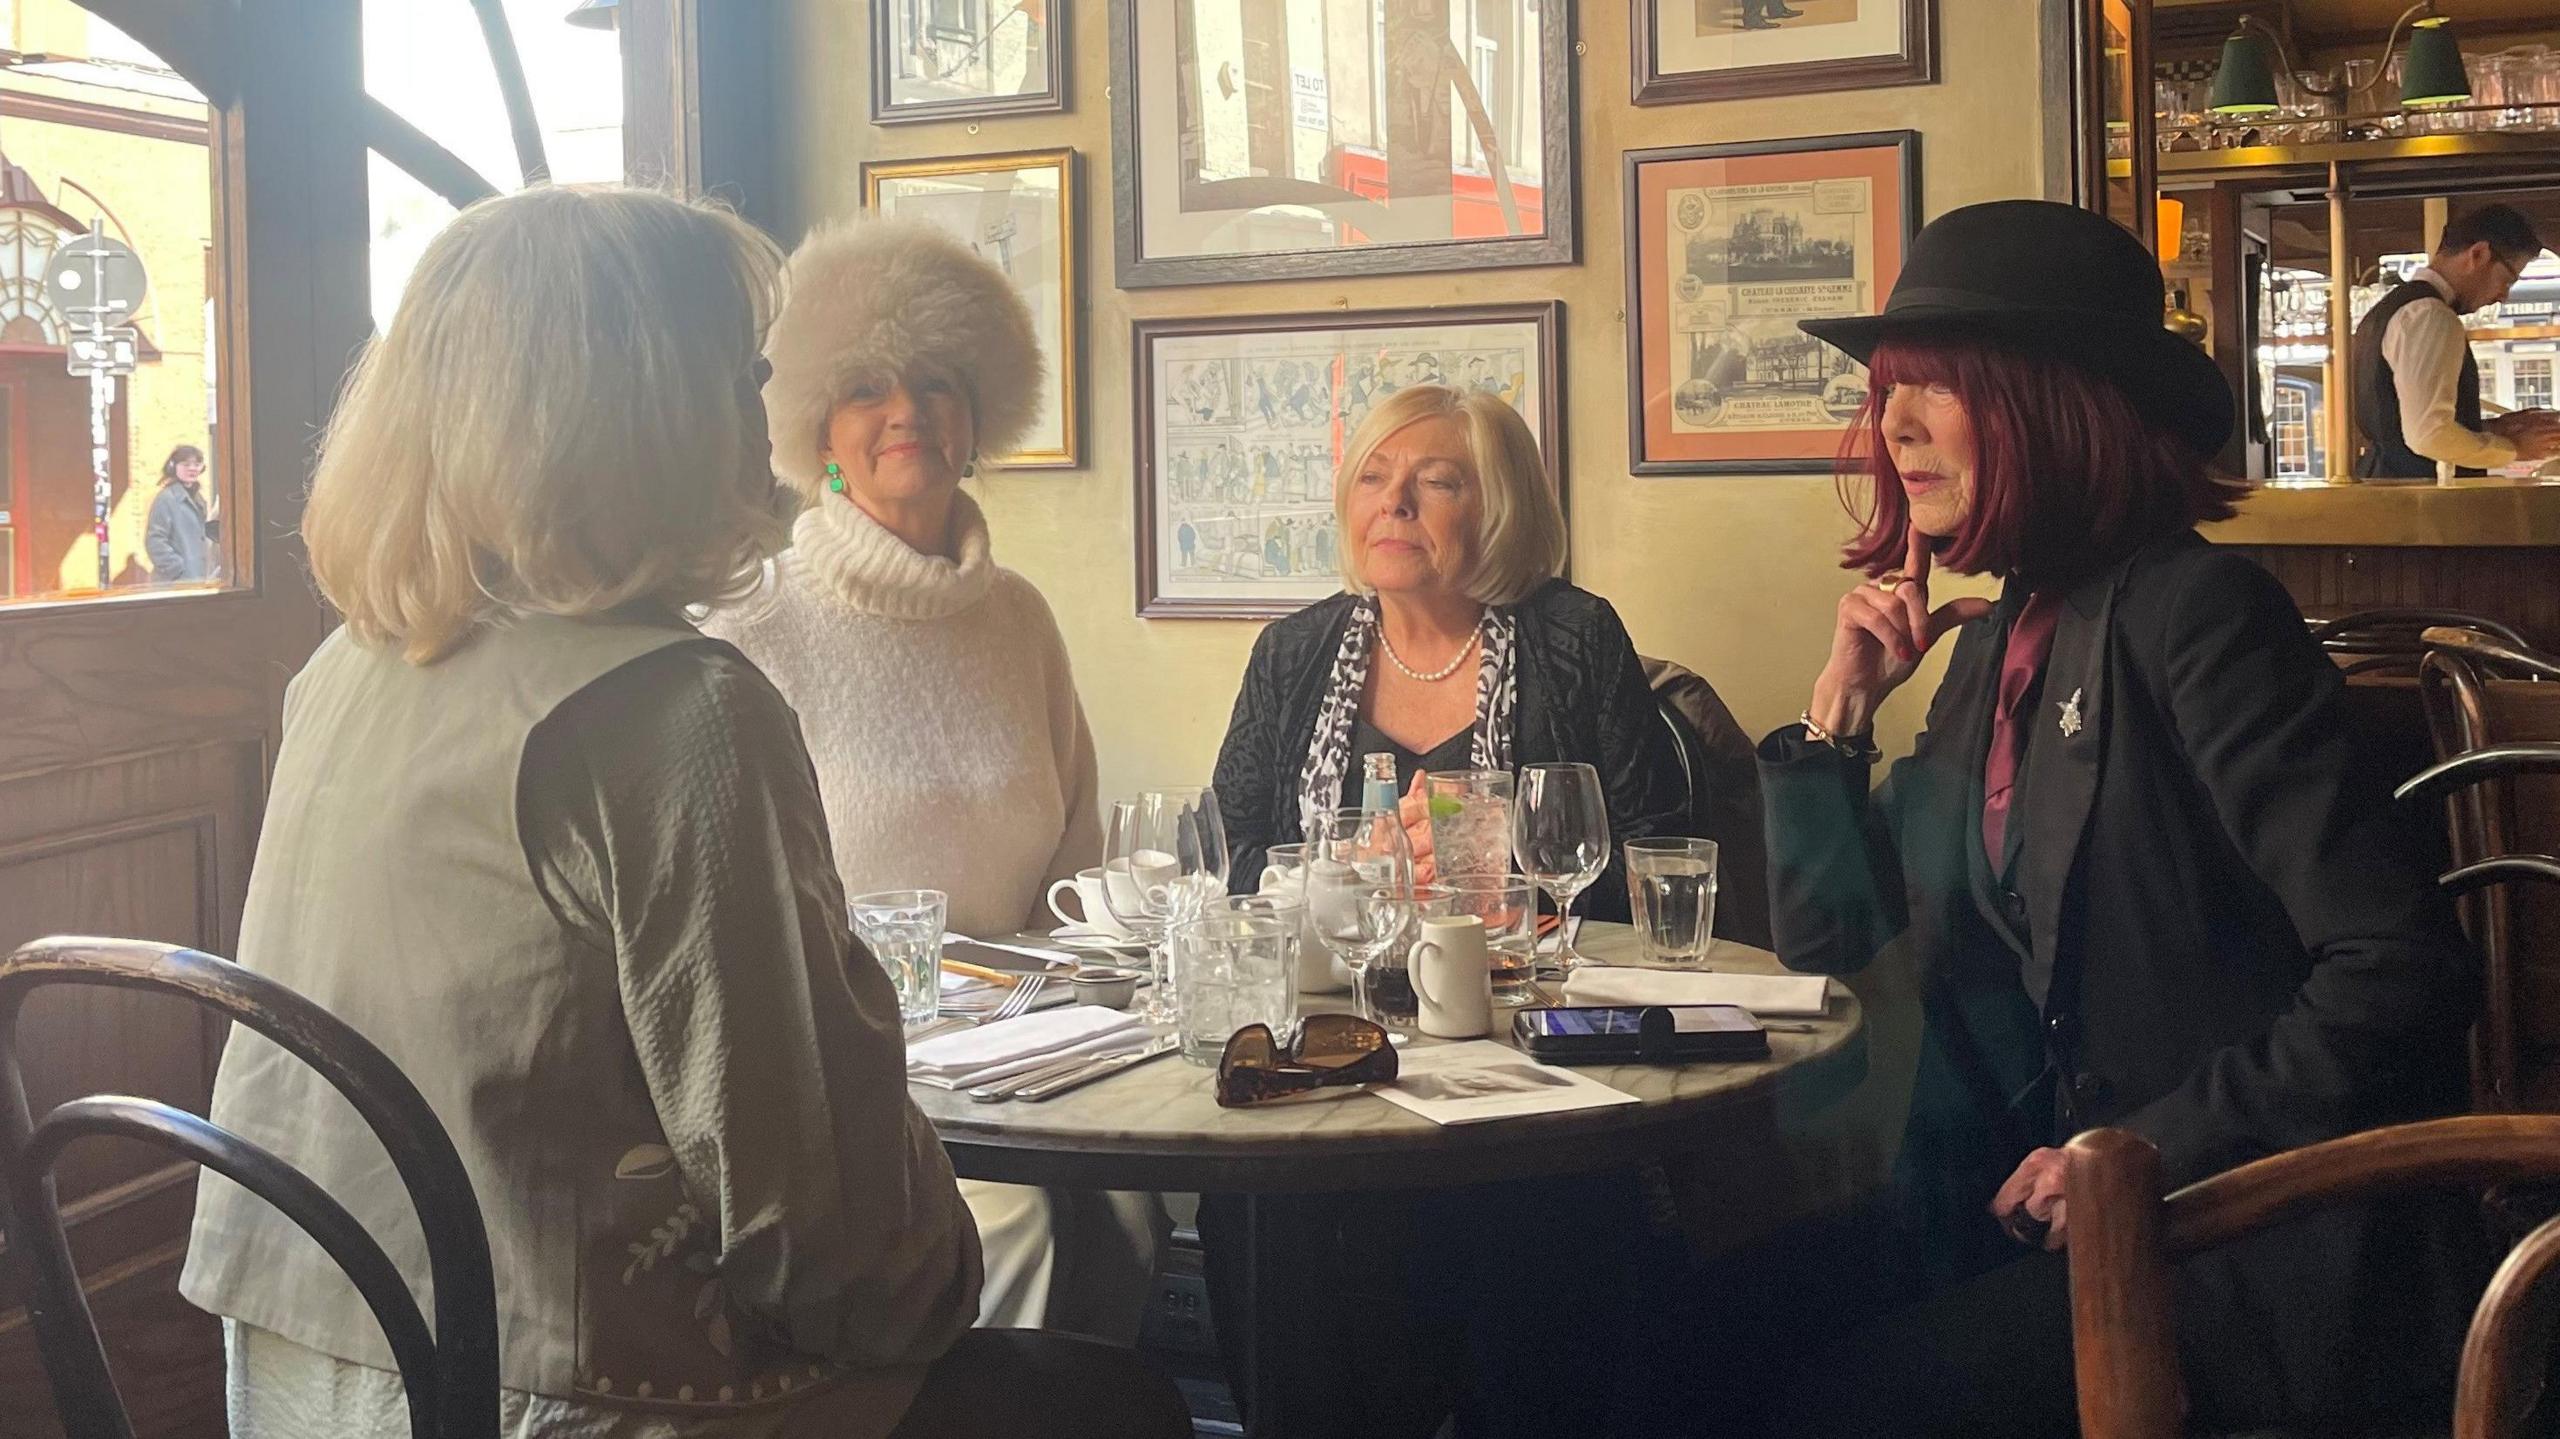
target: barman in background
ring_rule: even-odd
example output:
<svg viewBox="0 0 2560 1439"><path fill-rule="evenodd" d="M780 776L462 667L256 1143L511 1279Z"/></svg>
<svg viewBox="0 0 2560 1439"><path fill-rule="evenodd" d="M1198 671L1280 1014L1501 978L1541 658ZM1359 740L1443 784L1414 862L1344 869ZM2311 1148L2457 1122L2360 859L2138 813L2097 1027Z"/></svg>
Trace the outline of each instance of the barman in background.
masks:
<svg viewBox="0 0 2560 1439"><path fill-rule="evenodd" d="M2560 415L2548 410L2522 410L2484 421L2479 371L2460 317L2501 302L2544 247L2525 216L2506 205L2487 205L2464 213L2447 224L2428 265L2377 303L2354 332L2352 353L2357 423L2371 443L2360 472L2366 478L2434 478L2438 462L2453 465L2456 475L2479 476L2493 468L2560 455Z"/></svg>

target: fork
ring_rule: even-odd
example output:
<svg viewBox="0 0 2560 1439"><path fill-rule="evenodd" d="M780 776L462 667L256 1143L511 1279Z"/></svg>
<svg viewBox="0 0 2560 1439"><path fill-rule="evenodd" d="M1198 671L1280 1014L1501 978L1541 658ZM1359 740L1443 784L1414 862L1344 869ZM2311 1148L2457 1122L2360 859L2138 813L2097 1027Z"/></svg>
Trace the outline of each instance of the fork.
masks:
<svg viewBox="0 0 2560 1439"><path fill-rule="evenodd" d="M1041 976L1024 976L1012 989L1001 1004L982 1020L980 1024L991 1024L1026 1014L1048 986L1048 980Z"/></svg>

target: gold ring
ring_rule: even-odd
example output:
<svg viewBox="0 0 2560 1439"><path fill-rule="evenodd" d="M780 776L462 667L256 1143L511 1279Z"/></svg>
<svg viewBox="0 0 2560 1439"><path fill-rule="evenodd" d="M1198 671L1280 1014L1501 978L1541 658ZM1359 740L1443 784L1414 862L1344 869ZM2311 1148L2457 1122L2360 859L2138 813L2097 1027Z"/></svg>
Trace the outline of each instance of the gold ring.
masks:
<svg viewBox="0 0 2560 1439"><path fill-rule="evenodd" d="M1907 581L1908 577L1899 571L1889 571L1875 577L1872 583L1883 593L1890 594Z"/></svg>

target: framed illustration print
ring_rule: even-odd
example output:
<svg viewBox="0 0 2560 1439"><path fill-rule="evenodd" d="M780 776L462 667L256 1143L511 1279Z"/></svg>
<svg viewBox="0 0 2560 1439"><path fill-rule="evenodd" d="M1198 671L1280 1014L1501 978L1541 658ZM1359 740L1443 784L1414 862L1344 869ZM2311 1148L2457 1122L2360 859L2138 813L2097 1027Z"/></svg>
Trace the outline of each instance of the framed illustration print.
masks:
<svg viewBox="0 0 2560 1439"><path fill-rule="evenodd" d="M1126 288L1296 277L1396 273L1572 262L1575 257L1571 4L1539 0L1110 0L1117 283Z"/></svg>
<svg viewBox="0 0 2560 1439"><path fill-rule="evenodd" d="M1936 0L1632 0L1633 101L1646 105L1936 82Z"/></svg>
<svg viewBox="0 0 2560 1439"><path fill-rule="evenodd" d="M1436 309L1140 321L1133 326L1138 463L1138 614L1142 617L1271 618L1341 589L1340 547L1332 501L1334 475L1349 439L1379 399L1410 384L1438 383L1484 390L1512 404L1539 439L1549 482L1561 496L1560 301Z"/></svg>
<svg viewBox="0 0 2560 1439"><path fill-rule="evenodd" d="M1891 289L1917 225L1918 137L1912 130L1870 134L1631 151L1624 158L1630 466L1637 474L1792 473L1827 470L1835 463L1845 426L1863 406L1867 385L1861 366L1796 328L1799 320L1876 312Z"/></svg>
<svg viewBox="0 0 2560 1439"><path fill-rule="evenodd" d="M1070 0L868 0L871 12L872 66L870 112L873 123L889 124L1061 111L1065 105L1065 54L1062 42Z"/></svg>
<svg viewBox="0 0 2560 1439"><path fill-rule="evenodd" d="M865 162L862 171L866 207L881 213L921 218L961 238L1005 273L1030 310L1049 371L1042 406L1020 452L990 458L1004 468L1072 468L1081 464L1081 373L1078 158L1072 149L933 159Z"/></svg>

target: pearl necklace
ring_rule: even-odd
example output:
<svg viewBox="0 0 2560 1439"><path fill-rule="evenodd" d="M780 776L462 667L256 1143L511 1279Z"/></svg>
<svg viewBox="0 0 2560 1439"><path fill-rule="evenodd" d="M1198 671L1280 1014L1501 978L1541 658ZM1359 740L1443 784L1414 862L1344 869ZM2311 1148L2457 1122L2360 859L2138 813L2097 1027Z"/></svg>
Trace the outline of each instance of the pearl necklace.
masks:
<svg viewBox="0 0 2560 1439"><path fill-rule="evenodd" d="M1388 639L1383 624L1379 628L1380 645L1392 665L1409 678L1425 683L1442 681L1454 674L1477 646L1478 635L1471 635L1467 643L1447 665L1436 671L1428 673L1419 672L1402 660Z"/></svg>

